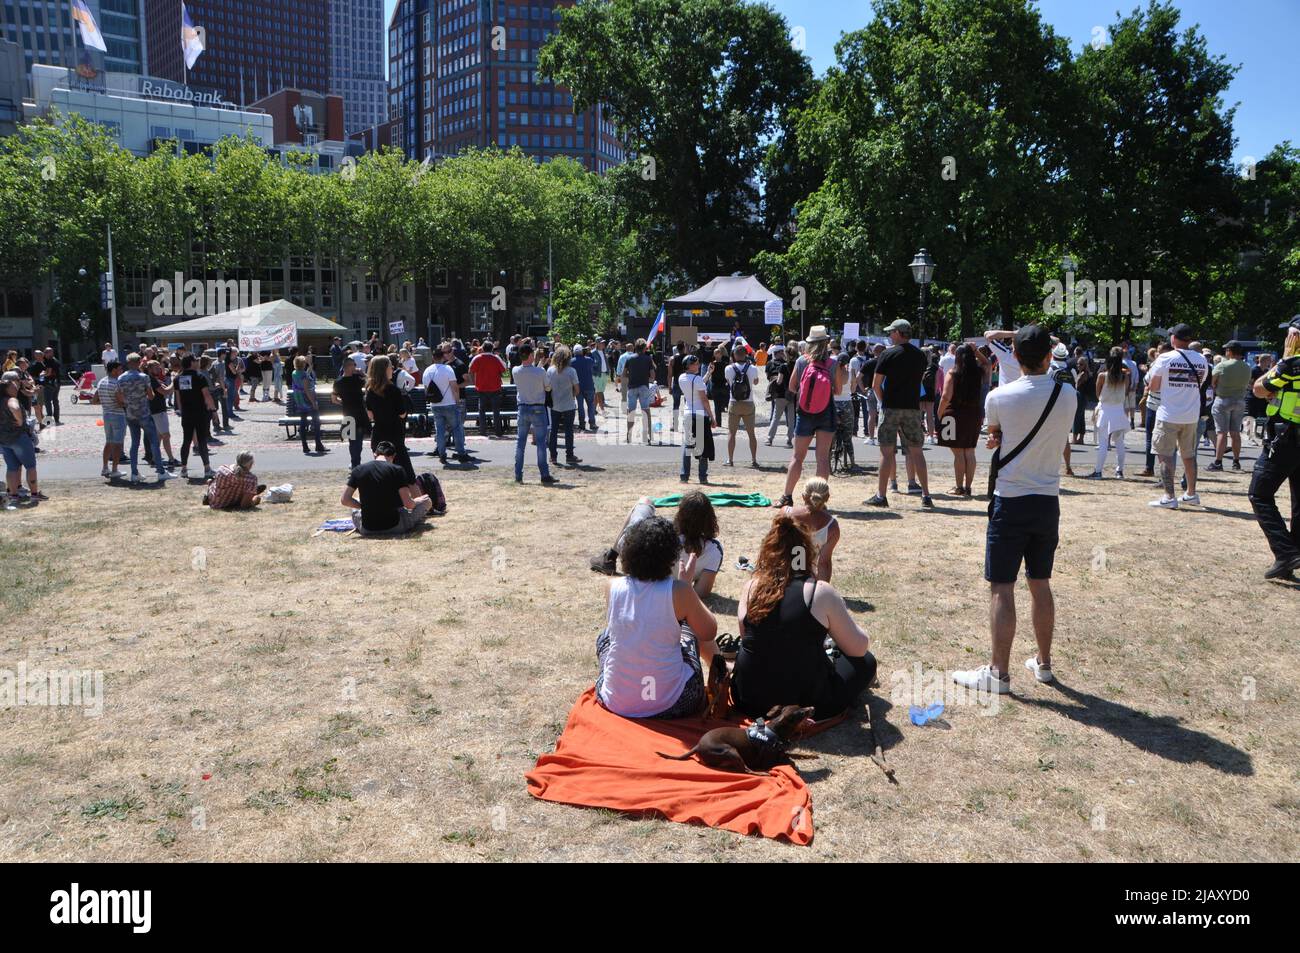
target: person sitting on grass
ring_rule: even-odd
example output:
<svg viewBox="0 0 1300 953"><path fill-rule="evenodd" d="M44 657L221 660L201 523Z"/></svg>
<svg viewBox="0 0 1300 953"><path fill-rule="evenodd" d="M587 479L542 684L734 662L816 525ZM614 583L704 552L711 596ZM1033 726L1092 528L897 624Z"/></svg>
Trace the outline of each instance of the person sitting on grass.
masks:
<svg viewBox="0 0 1300 953"><path fill-rule="evenodd" d="M202 502L213 509L227 510L250 509L259 505L266 487L258 483L252 468L255 459L251 452L245 451L238 454L235 465L222 465L207 486Z"/></svg>
<svg viewBox="0 0 1300 953"><path fill-rule="evenodd" d="M837 519L827 509L830 492L828 482L818 476L805 481L801 490L803 505L783 507L782 512L796 521L808 532L819 553L815 569L817 579L829 583L833 571L832 554L840 538L840 531Z"/></svg>
<svg viewBox="0 0 1300 953"><path fill-rule="evenodd" d="M816 547L805 527L784 512L776 517L760 548L754 575L742 591L737 612L742 638L731 679L732 698L736 709L751 717L760 717L777 705L795 704L814 707L817 721L834 716L846 710L873 681L877 668L868 637L849 613L842 597L829 583L818 580L809 568L815 563ZM841 654L832 661L824 643L828 634Z"/></svg>
<svg viewBox="0 0 1300 953"><path fill-rule="evenodd" d="M723 549L718 537L719 528L716 513L709 498L702 491L692 491L682 496L673 524L678 533L681 552L675 571L675 578L688 581L699 597L704 598L711 593L723 560ZM625 523L618 540L613 547L591 561L591 569L611 576L617 572L617 564L631 529L644 520L654 516L655 508L651 498L642 497L634 507Z"/></svg>
<svg viewBox="0 0 1300 953"><path fill-rule="evenodd" d="M706 708L707 698L703 667L715 664L717 622L690 584L673 578L681 553L679 534L671 522L651 515L629 527L622 542L621 563L624 576L608 581L606 627L595 642L599 668L595 689L600 704L613 713L630 718L686 718L700 715ZM717 655L718 665L726 663Z"/></svg>
<svg viewBox="0 0 1300 953"><path fill-rule="evenodd" d="M352 469L341 498L342 504L352 510L352 519L357 532L364 536L395 536L410 533L428 517L432 509L432 503L428 495L419 493L418 485L410 482L406 470L395 463L397 449L390 441L380 440L372 447L376 459Z"/></svg>

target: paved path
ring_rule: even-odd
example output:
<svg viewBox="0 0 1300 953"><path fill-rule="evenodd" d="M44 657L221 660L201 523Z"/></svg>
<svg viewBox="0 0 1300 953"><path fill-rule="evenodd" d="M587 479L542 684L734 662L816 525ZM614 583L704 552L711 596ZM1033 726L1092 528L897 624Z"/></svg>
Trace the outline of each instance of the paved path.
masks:
<svg viewBox="0 0 1300 953"><path fill-rule="evenodd" d="M325 439L330 452L322 456L302 454L300 442L287 440L276 422L284 413L283 404L246 403L234 435L221 435L224 445L212 448L213 466L233 461L235 454L246 449L256 454L258 471L269 476L278 471L333 471L342 475L349 463L347 446L336 439ZM638 420L630 446L626 441L625 417L599 417L600 432L575 435L575 452L583 461L581 471L598 480L598 467L645 464L676 473L680 452L672 429L671 403L654 410L654 442L648 447L642 441L642 422ZM62 390L62 425L42 431L39 470L42 480L99 480L103 433L98 406L81 403L72 406L68 389ZM503 440L477 436L472 418L467 427L467 448L475 459L467 469L513 467L515 441L513 430ZM790 456L782 426L774 446L765 446L768 403L759 400L759 464L767 471L782 471ZM416 468L438 468L433 437L407 440ZM1131 475L1141 470L1145 433L1131 430L1126 443L1130 454L1127 469ZM719 480L723 480L727 436L725 428L715 431L716 458L710 472ZM855 440L855 456L859 466L876 466L880 451L860 438ZM1075 470L1081 474L1090 471L1097 449L1090 445L1074 450ZM947 471L951 466L951 454L944 447L926 446L927 459ZM991 454L981 443L976 452L980 465L976 484L983 484ZM739 470L749 463L747 440L739 433L735 452ZM536 479L535 451L530 447L526 457L526 479ZM1250 471L1259 448L1243 447L1243 469ZM179 457L180 418L171 417L175 452ZM946 476L932 488L941 492L950 478ZM804 472L811 473L813 453L810 449ZM1209 452L1202 450L1202 465L1210 460ZM1108 473L1115 457L1108 458Z"/></svg>

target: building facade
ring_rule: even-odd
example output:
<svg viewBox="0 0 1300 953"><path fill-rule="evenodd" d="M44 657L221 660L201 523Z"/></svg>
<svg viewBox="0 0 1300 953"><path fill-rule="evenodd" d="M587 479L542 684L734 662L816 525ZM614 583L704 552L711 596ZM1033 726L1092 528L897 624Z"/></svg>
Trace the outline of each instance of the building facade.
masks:
<svg viewBox="0 0 1300 953"><path fill-rule="evenodd" d="M389 27L389 116L402 122L402 147L411 158L440 157L472 147L517 147L542 161L561 155L576 159L591 171L604 172L626 160L626 152L612 125L601 117L599 106L575 113L573 97L565 88L540 77L536 69L538 51L558 29L561 12L572 0L543 0L525 5L493 0L398 0Z"/></svg>
<svg viewBox="0 0 1300 953"><path fill-rule="evenodd" d="M330 91L343 97L345 126L349 133L363 130L383 122L387 117L387 89L383 0L330 0Z"/></svg>
<svg viewBox="0 0 1300 953"><path fill-rule="evenodd" d="M27 122L40 116L77 114L104 127L123 148L141 157L164 145L192 153L202 152L228 135L248 137L273 154L307 153L306 170L330 174L338 169L346 153L361 154L361 146L344 138L342 98L290 89L281 90L246 109L160 78L109 73L90 85L60 67L36 65L32 76L33 96L25 113ZM359 338L381 330L383 312L379 286L361 269L340 267L328 249L286 249L282 259L268 263L259 273L238 277L259 282L262 303L284 298L349 328ZM174 280L173 274L155 274L151 269L123 269L119 261L117 296L120 334L127 345L150 337L150 330L190 316L158 308L152 286L159 278ZM52 342L41 318L48 310L53 289L47 286L30 289L0 289L0 346L24 349ZM415 327L415 287L411 283L392 290L388 318ZM209 266L208 250L200 239L190 249L190 264L184 278L229 278Z"/></svg>
<svg viewBox="0 0 1300 953"><path fill-rule="evenodd" d="M238 104L252 102L285 87L321 93L330 92L330 0L185 0L194 25L202 29L206 48L187 75L181 45L181 0L144 0L146 15L146 49L149 71L160 78L218 90L227 101Z"/></svg>
<svg viewBox="0 0 1300 953"><path fill-rule="evenodd" d="M106 53L84 48L71 17L71 4L65 0L0 0L0 37L15 42L22 48L26 74L37 64L50 64L72 69L80 67L98 72L142 73L147 69L143 31L142 8L143 0L84 0L98 25L108 48Z"/></svg>

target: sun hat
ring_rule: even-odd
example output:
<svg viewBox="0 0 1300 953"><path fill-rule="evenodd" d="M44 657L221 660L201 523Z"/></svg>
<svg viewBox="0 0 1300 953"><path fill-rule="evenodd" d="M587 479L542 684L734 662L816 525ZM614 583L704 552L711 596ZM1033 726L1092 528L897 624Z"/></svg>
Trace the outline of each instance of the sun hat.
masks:
<svg viewBox="0 0 1300 953"><path fill-rule="evenodd" d="M805 343L811 344L823 341L829 341L830 337L824 325L816 325L811 327L808 337L806 338Z"/></svg>

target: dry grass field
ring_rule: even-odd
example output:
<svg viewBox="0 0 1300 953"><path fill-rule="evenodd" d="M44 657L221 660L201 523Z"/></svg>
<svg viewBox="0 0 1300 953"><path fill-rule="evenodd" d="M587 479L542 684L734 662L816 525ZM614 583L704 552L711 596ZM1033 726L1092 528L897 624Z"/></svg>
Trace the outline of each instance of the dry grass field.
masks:
<svg viewBox="0 0 1300 953"><path fill-rule="evenodd" d="M892 785L869 759L862 713L805 744L817 835L809 848L650 819L540 802L527 796L523 775L554 743L572 702L594 677L593 641L604 618L600 584L586 562L614 536L636 496L680 489L668 462L659 476L642 467L576 475L563 488L515 487L506 468L446 477L451 512L415 538L385 542L312 532L323 519L338 515L339 482L303 475L294 502L249 514L213 514L198 505L199 488L173 485L165 492L55 483L53 503L0 516L1 667L103 670L103 715L38 705L0 709L0 860L1034 860L1233 861L1300 857L1300 710L1297 587L1263 583L1268 558L1239 474L1205 474L1202 509L1150 511L1146 482L1067 482L1057 566L1057 687L1038 686L1017 667L1014 694L993 713L952 703L940 724L915 728L892 690L898 677L945 686L947 671L985 662L988 643L982 561L985 503L938 497L934 514L904 495L887 512L865 511L867 479L832 481L843 532L834 577L873 639L882 681L869 706L899 783ZM755 553L769 510L720 510L727 561L713 604L721 632L735 631L736 556ZM719 483L779 496L780 473L717 470ZM1023 582L1017 664L1033 649ZM933 486L948 487L952 474L938 465Z"/></svg>

